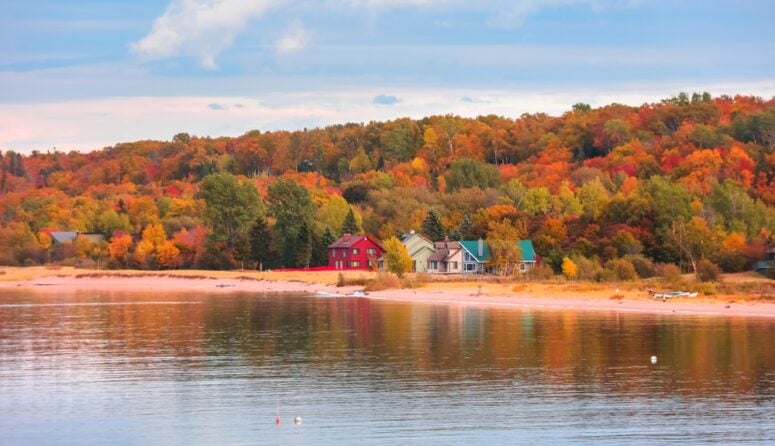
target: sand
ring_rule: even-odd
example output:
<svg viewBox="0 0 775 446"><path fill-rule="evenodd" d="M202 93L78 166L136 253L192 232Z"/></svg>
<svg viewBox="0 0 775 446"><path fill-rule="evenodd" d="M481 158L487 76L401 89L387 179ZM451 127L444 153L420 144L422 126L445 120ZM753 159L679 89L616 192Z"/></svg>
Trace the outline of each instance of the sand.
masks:
<svg viewBox="0 0 775 446"><path fill-rule="evenodd" d="M735 300L728 297L716 298L683 298L664 301L651 299L643 290L637 288L619 289L614 286L597 284L561 285L527 283L514 286L505 284L460 282L438 282L418 289L388 290L365 293L366 298L378 300L446 305L557 310L602 311L759 317L775 318L775 303L752 300ZM201 292L226 294L237 292L274 293L312 293L328 296L347 296L363 289L359 286L335 287L337 273L306 276L302 273L260 273L193 271L166 273L134 271L110 272L103 275L85 274L84 270L33 270L21 268L9 271L0 282L0 289L26 289L43 295L71 293L86 290L125 292ZM360 277L365 273L353 272L348 277Z"/></svg>

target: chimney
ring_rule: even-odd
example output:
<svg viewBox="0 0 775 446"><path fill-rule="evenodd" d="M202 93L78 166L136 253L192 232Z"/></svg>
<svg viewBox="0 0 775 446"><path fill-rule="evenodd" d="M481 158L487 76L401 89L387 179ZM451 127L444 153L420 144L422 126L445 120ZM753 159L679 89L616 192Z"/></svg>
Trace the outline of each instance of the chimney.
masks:
<svg viewBox="0 0 775 446"><path fill-rule="evenodd" d="M353 234L348 233L346 233L342 235L344 236L342 237L349 237Z"/></svg>
<svg viewBox="0 0 775 446"><path fill-rule="evenodd" d="M483 257L484 253L484 244L482 239L480 238L478 241L478 255L480 258Z"/></svg>

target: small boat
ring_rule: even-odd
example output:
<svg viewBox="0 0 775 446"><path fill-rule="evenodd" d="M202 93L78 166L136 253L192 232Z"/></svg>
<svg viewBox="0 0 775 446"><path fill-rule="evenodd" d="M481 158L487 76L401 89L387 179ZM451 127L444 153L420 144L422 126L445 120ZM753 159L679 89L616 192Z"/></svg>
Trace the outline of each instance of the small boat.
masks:
<svg viewBox="0 0 775 446"><path fill-rule="evenodd" d="M675 298L683 298L687 297L689 298L693 298L697 297L698 293L697 292L679 291L672 291L674 292L654 293L652 295L654 299L661 299L663 300Z"/></svg>

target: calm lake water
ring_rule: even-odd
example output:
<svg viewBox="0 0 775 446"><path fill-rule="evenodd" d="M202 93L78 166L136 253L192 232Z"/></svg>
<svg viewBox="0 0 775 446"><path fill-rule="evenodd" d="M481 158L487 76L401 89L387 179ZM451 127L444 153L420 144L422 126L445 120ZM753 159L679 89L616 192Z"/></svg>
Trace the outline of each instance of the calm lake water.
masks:
<svg viewBox="0 0 775 446"><path fill-rule="evenodd" d="M6 292L0 295L0 445L196 445L247 444L294 445L563 444L775 444L775 321L758 319L474 308L299 296L84 293L58 297ZM293 425L295 415L304 418L301 426ZM282 424L274 425L278 406ZM649 362L651 354L659 357L656 366Z"/></svg>

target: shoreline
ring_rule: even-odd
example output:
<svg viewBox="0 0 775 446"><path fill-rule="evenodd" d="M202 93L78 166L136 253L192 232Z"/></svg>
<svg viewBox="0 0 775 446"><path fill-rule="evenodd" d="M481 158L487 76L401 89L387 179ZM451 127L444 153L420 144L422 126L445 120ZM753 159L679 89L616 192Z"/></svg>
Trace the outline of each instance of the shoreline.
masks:
<svg viewBox="0 0 775 446"><path fill-rule="evenodd" d="M611 289L605 286L589 290L572 290L552 289L552 285L532 284L513 292L507 285L493 284L476 284L469 282L440 282L427 284L424 288L375 291L356 296L381 301L498 308L515 308L532 310L630 312L658 314L728 316L775 318L775 302L723 300L719 298L686 298L663 301L642 296L642 291L627 289L620 293L621 299L611 297ZM316 276L318 281L302 280L304 276L271 273L194 271L176 272L52 270L24 271L29 275L20 277L11 276L0 282L0 290L22 289L43 295L72 293L82 291L135 292L197 292L223 294L252 292L277 294L306 293L329 297L347 297L362 290L362 286L339 287L329 281L336 275Z"/></svg>

